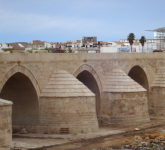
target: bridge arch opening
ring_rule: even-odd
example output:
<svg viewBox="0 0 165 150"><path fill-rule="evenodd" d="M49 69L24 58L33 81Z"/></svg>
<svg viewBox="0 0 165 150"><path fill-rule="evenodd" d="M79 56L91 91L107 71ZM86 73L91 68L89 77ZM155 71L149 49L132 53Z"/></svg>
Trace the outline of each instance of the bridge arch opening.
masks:
<svg viewBox="0 0 165 150"><path fill-rule="evenodd" d="M128 76L129 76L138 83L144 88L147 90L148 103L150 106L149 101L149 84L147 76L144 70L139 66L135 66L133 67L132 67L128 74Z"/></svg>
<svg viewBox="0 0 165 150"><path fill-rule="evenodd" d="M100 111L101 102L100 101L100 92L99 87L97 83L97 82L94 77L89 71L86 70L82 71L82 72L78 74L76 78L80 81L86 86L95 94L96 100L96 110L97 116L99 115Z"/></svg>
<svg viewBox="0 0 165 150"><path fill-rule="evenodd" d="M38 125L39 121L39 110L38 97L35 88L32 83L30 79L24 74L20 72L16 72L18 73L13 74L6 82L3 87L0 94L0 98L12 101L13 102L12 113L12 121L14 131L16 126L16 128L17 128L29 126L33 126Z"/></svg>
<svg viewBox="0 0 165 150"><path fill-rule="evenodd" d="M128 76L129 76L138 83L144 88L148 91L149 91L149 87L148 80L146 74L143 69L139 66L135 66L132 68L131 69L128 74Z"/></svg>

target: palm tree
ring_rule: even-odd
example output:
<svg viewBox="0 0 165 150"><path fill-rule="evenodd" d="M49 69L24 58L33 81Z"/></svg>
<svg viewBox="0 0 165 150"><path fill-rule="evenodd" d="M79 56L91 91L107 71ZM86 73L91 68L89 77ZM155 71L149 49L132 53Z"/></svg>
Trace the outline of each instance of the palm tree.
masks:
<svg viewBox="0 0 165 150"><path fill-rule="evenodd" d="M129 42L131 46L131 53L132 51L132 46L135 39L135 37L134 33L129 33L128 37L127 38L127 39Z"/></svg>
<svg viewBox="0 0 165 150"><path fill-rule="evenodd" d="M141 36L141 39L138 41L141 43L142 47L142 51L143 53L144 42L145 44L146 40L145 36Z"/></svg>

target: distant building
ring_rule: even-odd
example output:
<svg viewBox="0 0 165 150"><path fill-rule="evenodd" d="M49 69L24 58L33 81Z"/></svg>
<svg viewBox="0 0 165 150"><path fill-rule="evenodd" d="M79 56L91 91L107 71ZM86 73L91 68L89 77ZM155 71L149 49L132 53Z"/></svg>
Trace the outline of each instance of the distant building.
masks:
<svg viewBox="0 0 165 150"><path fill-rule="evenodd" d="M120 39L119 42L130 42L126 39ZM139 39L135 39L134 42L139 42Z"/></svg>
<svg viewBox="0 0 165 150"><path fill-rule="evenodd" d="M15 43L7 43L11 46L12 46L14 50L23 50L23 51L28 47L28 43L26 42L19 42Z"/></svg>
<svg viewBox="0 0 165 150"><path fill-rule="evenodd" d="M32 43L28 44L28 46L26 50L43 50L47 48L56 48L56 44L52 42L41 41L39 40L33 40L33 43L31 44Z"/></svg>
<svg viewBox="0 0 165 150"><path fill-rule="evenodd" d="M33 44L29 44L28 47L29 48L25 50L31 50L35 49L38 50L46 48L45 47L45 43L43 42L34 42Z"/></svg>
<svg viewBox="0 0 165 150"><path fill-rule="evenodd" d="M74 49L78 49L82 47L82 41L80 40L75 40L72 44L72 48Z"/></svg>
<svg viewBox="0 0 165 150"><path fill-rule="evenodd" d="M97 42L97 37L83 37L82 41L83 43L92 42Z"/></svg>
<svg viewBox="0 0 165 150"><path fill-rule="evenodd" d="M1 46L2 50L5 50L3 51L8 50L24 50L28 47L28 43L26 42L22 42L10 43L6 43L5 41L4 45L2 42Z"/></svg>
<svg viewBox="0 0 165 150"><path fill-rule="evenodd" d="M4 52L2 50L2 45L0 43L0 52Z"/></svg>
<svg viewBox="0 0 165 150"><path fill-rule="evenodd" d="M125 42L120 42L121 41L120 39L119 42L103 42L98 42L100 47L100 53L107 53L122 52L131 52L131 47L128 41L127 40L121 40L123 41ZM134 42L133 46L132 47L132 52L139 52L139 42Z"/></svg>
<svg viewBox="0 0 165 150"><path fill-rule="evenodd" d="M33 39L33 44L40 43L45 43L46 41L34 40Z"/></svg>

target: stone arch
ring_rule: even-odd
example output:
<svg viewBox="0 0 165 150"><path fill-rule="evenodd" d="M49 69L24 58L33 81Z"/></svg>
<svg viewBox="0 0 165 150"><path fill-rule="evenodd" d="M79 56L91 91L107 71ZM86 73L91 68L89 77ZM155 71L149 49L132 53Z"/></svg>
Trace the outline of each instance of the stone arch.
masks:
<svg viewBox="0 0 165 150"><path fill-rule="evenodd" d="M129 69L128 76L129 76L138 83L144 88L147 90L148 104L150 108L150 97L149 99L150 95L150 88L147 74L145 70L146 69L144 69L140 66L138 65L133 66L130 70Z"/></svg>
<svg viewBox="0 0 165 150"><path fill-rule="evenodd" d="M96 96L96 111L98 116L100 115L101 111L101 95L102 85L99 77L95 70L89 65L85 64L81 66L73 73L74 77L75 77L89 88Z"/></svg>
<svg viewBox="0 0 165 150"><path fill-rule="evenodd" d="M0 99L1 98L12 101L13 102L12 111L12 117L13 131L15 132L19 132L23 127L36 126L39 124L39 99L38 94L40 91L38 84L34 76L31 72L30 70L23 66L19 65L17 65L10 69L6 73L2 79L1 83L2 83L0 95ZM29 132L31 132L31 130L29 127Z"/></svg>
<svg viewBox="0 0 165 150"><path fill-rule="evenodd" d="M38 83L32 72L27 68L25 66L19 65L17 65L13 67L8 70L2 78L1 80L0 89L0 93L3 87L10 77L19 72L23 74L29 78L33 85L37 93L38 98L39 97L40 91L41 91Z"/></svg>
<svg viewBox="0 0 165 150"><path fill-rule="evenodd" d="M100 92L102 89L102 84L99 76L93 67L87 64L84 64L82 65L78 68L76 70L73 74L74 77L77 77L79 73L80 74L82 71L86 71L85 70L91 73L95 79L99 87Z"/></svg>
<svg viewBox="0 0 165 150"><path fill-rule="evenodd" d="M132 66L129 71L128 73L128 77L129 76L138 83L142 86L148 91L149 91L149 83L146 71L144 70L146 69L142 69L144 68L138 65L134 65L136 66Z"/></svg>

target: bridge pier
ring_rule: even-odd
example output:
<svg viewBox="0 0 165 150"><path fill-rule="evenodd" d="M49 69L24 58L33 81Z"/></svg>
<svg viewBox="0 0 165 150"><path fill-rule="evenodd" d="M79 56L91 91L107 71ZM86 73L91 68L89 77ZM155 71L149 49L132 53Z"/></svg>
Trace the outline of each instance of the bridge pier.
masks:
<svg viewBox="0 0 165 150"><path fill-rule="evenodd" d="M97 121L95 105L96 105L95 100L95 95L84 85L73 76L65 71L55 71L52 75L45 87L42 91L40 97L39 102L40 100L40 128L44 129L43 130L42 132L53 133L61 133L65 131L66 132L75 134L76 133L87 133L94 132L98 131L98 123Z"/></svg>
<svg viewBox="0 0 165 150"><path fill-rule="evenodd" d="M102 100L102 113L101 117L102 123L110 124L117 123L129 123L142 122L146 122L150 121L149 115L148 112L148 106L147 93L145 89L133 80L122 71L123 70L118 69L114 69L111 74L106 81L106 84L102 94L103 95Z"/></svg>
<svg viewBox="0 0 165 150"><path fill-rule="evenodd" d="M165 120L165 67L160 67L158 70L154 80L151 86L151 99L150 97L151 101L151 107L150 105L151 109L150 112L152 120L153 119L161 119Z"/></svg>
<svg viewBox="0 0 165 150"><path fill-rule="evenodd" d="M0 147L4 147L3 146L5 147L11 145L13 143L12 140L12 118L11 120L12 116L11 118L12 112L12 104L14 104L10 101L5 100L1 99L0 100Z"/></svg>

